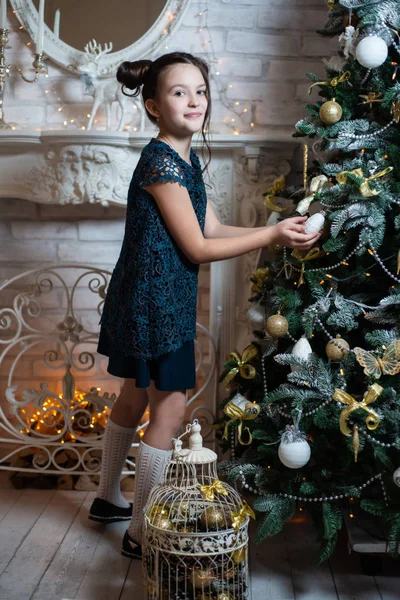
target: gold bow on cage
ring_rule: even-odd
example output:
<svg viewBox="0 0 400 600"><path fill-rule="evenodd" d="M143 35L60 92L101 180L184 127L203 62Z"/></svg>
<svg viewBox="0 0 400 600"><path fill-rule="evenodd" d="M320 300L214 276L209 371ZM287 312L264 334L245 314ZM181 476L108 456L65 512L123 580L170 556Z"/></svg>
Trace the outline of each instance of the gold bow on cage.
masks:
<svg viewBox="0 0 400 600"><path fill-rule="evenodd" d="M231 513L232 517L232 526L235 531L237 531L244 525L246 521L248 516L255 519L255 514L252 508L248 505L246 501L243 501L243 507L239 511Z"/></svg>
<svg viewBox="0 0 400 600"><path fill-rule="evenodd" d="M217 479L213 481L212 485L203 485L199 488L204 495L206 500L211 501L209 502L214 502L215 492L227 496L228 492L221 481Z"/></svg>

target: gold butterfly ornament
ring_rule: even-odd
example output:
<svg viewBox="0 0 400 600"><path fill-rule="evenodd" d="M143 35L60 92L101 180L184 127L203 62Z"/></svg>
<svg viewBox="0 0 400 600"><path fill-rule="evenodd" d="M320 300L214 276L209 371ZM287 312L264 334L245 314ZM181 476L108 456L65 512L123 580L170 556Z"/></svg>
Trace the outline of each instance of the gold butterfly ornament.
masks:
<svg viewBox="0 0 400 600"><path fill-rule="evenodd" d="M357 360L360 365L364 367L364 373L368 376L378 379L383 375L395 375L400 372L400 340L394 340L388 347L381 358L359 347L355 347L354 350Z"/></svg>

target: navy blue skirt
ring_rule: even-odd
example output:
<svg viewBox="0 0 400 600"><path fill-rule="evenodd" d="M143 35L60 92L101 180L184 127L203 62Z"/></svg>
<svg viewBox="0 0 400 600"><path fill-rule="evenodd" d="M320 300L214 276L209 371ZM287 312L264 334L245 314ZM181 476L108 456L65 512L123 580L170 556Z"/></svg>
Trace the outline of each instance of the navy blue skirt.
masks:
<svg viewBox="0 0 400 600"><path fill-rule="evenodd" d="M105 331L101 328L98 345L97 352L109 357L107 372L114 376L129 379L135 379L135 386L139 388L147 388L152 380L156 388L161 391L171 391L190 390L194 388L196 379L194 339L187 341L175 351L162 355L156 359L145 360L126 355L112 347Z"/></svg>

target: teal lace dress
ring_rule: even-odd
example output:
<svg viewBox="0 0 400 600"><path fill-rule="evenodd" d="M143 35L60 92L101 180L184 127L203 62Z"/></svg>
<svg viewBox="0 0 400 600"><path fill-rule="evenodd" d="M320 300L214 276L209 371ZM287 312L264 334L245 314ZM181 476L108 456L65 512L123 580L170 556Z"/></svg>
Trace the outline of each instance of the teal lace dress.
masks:
<svg viewBox="0 0 400 600"><path fill-rule="evenodd" d="M198 266L187 259L170 234L153 197L144 188L155 182L178 182L187 189L201 229L204 232L207 199L199 159L192 149L190 155L191 165L182 159L179 154L164 142L153 138L142 152L131 181L128 194L125 232L120 255L110 280L102 313L98 352L109 357L108 372L119 377L136 379L136 387L147 387L152 379L158 389L167 391L191 389L195 386L195 373L194 340L196 336L196 317Z"/></svg>

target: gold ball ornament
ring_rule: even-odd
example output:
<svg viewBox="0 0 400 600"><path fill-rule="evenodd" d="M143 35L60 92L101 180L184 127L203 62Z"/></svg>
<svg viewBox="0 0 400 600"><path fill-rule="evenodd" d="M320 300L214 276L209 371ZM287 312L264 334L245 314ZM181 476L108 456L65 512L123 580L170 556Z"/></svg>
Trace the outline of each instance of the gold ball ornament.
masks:
<svg viewBox="0 0 400 600"><path fill-rule="evenodd" d="M228 526L226 515L224 510L217 506L208 506L203 512L200 517L201 524L205 531L222 529Z"/></svg>
<svg viewBox="0 0 400 600"><path fill-rule="evenodd" d="M162 517L168 517L169 513L169 507L166 505L163 506L159 505L153 505L148 509L147 514L151 522L155 522L153 521Z"/></svg>
<svg viewBox="0 0 400 600"><path fill-rule="evenodd" d="M244 545L243 547L236 550L232 553L232 559L235 564L239 564L243 562L245 560L246 556L246 548Z"/></svg>
<svg viewBox="0 0 400 600"><path fill-rule="evenodd" d="M152 521L152 525L160 529L165 530L174 530L174 525L172 521L167 517L163 515L160 515L155 517Z"/></svg>
<svg viewBox="0 0 400 600"><path fill-rule="evenodd" d="M216 599L219 600L235 600L233 595L228 592L224 591L226 592L221 592L217 594Z"/></svg>
<svg viewBox="0 0 400 600"><path fill-rule="evenodd" d="M327 101L321 106L319 113L320 118L325 124L329 125L333 125L341 119L343 112L340 104L335 101L335 99Z"/></svg>
<svg viewBox="0 0 400 600"><path fill-rule="evenodd" d="M192 573L192 583L193 587L198 588L202 588L209 587L213 581L217 578L215 574L212 569L194 569Z"/></svg>
<svg viewBox="0 0 400 600"><path fill-rule="evenodd" d="M287 319L278 313L278 314L273 315L268 318L266 324L266 332L273 338L279 338L284 336L288 331L288 323Z"/></svg>
<svg viewBox="0 0 400 600"><path fill-rule="evenodd" d="M343 360L345 356L349 353L350 347L346 340L344 340L340 335L336 335L336 340L332 340L328 342L325 349L327 355L330 360L337 362ZM334 342L338 342L340 346Z"/></svg>

